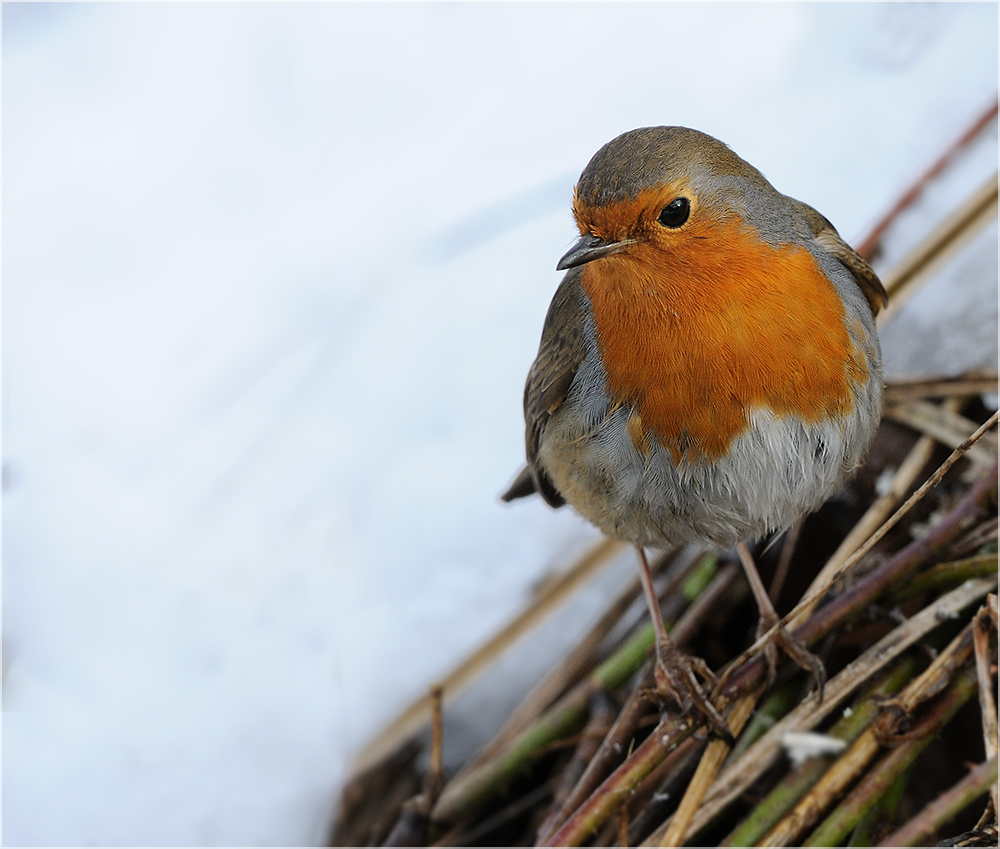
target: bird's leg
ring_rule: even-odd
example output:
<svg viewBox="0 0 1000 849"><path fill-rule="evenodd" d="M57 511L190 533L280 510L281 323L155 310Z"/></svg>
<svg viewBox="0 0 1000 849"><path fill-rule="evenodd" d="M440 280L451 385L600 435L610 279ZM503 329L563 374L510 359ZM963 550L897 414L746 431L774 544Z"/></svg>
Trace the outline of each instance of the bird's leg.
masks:
<svg viewBox="0 0 1000 849"><path fill-rule="evenodd" d="M726 722L703 691L696 677L696 671L705 680L714 685L717 679L702 659L689 656L680 651L671 639L665 626L645 553L641 546L637 546L640 568L640 578L653 623L656 637L654 670L657 695L670 695L684 711L695 709L703 716L714 734L732 742L732 734Z"/></svg>
<svg viewBox="0 0 1000 849"><path fill-rule="evenodd" d="M738 555L758 606L759 614L759 623L756 635L758 639L774 627L778 626L772 637L765 643L764 650L768 673L768 686L772 685L775 678L778 658L776 649L781 648L801 669L812 673L817 685L819 699L822 700L825 681L825 669L820 659L806 648L804 644L792 637L780 622L778 615L757 571L753 557L745 543L741 542L736 545Z"/></svg>

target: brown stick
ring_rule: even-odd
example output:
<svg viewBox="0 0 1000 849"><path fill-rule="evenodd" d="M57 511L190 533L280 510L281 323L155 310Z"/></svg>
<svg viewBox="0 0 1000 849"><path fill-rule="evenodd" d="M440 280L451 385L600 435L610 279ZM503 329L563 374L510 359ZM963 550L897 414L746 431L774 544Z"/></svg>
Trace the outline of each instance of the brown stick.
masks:
<svg viewBox="0 0 1000 849"><path fill-rule="evenodd" d="M707 791L732 747L726 740L716 738L711 740L681 802L660 842L660 847L679 846L683 844L684 837ZM738 736L754 711L763 690L758 690L743 697L736 705L727 719L734 738Z"/></svg>
<svg viewBox="0 0 1000 849"><path fill-rule="evenodd" d="M994 370L985 372L971 371L952 378L948 377L892 380L885 385L884 399L887 404L931 397L967 396L998 391L998 372Z"/></svg>
<svg viewBox="0 0 1000 849"><path fill-rule="evenodd" d="M538 830L539 842L559 824L558 818L566 800L577 785L588 767L609 735L609 731L629 709L629 703L636 701L631 698L615 718L615 706L606 693L599 691L591 700L590 716L582 734L582 738L575 751L573 756L560 776L550 805L550 809ZM651 675L647 678L652 682Z"/></svg>
<svg viewBox="0 0 1000 849"><path fill-rule="evenodd" d="M444 688L441 684L434 684L431 689L432 708L430 761L427 776L425 795L426 799L426 808L425 812L428 816L436 801L443 783L443 713L442 709Z"/></svg>

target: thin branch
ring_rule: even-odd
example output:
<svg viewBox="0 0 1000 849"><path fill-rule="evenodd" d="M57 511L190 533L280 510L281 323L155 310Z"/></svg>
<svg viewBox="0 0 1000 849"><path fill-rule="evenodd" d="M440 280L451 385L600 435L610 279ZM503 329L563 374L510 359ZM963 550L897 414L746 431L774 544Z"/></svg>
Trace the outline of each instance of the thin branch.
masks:
<svg viewBox="0 0 1000 849"><path fill-rule="evenodd" d="M811 611L840 575L847 571L865 555L917 503L934 487L963 455L974 444L992 427L997 423L1000 413L996 413L967 440L957 447L941 465L882 525L878 530L830 575L825 577L825 585L818 587L811 587L806 597L785 618L789 625L795 625ZM992 470L980 480L991 479L996 482L997 466L995 461Z"/></svg>
<svg viewBox="0 0 1000 849"><path fill-rule="evenodd" d="M906 402L886 404L882 416L896 421L921 433L927 434L953 450L979 428L976 423L945 407L921 399ZM981 467L989 467L996 455L996 442L992 434L984 434L981 444L970 447L967 453L969 460Z"/></svg>
<svg viewBox="0 0 1000 849"><path fill-rule="evenodd" d="M997 215L998 190L997 175L995 174L979 187L958 209L947 217L934 231L887 274L881 278L889 298L889 305L878 314L876 325L882 327L947 260L965 245Z"/></svg>
<svg viewBox="0 0 1000 849"><path fill-rule="evenodd" d="M974 138L990 123L996 118L999 104L995 101L992 106L981 115L976 120L914 183L872 229L867 237L856 249L859 255L870 260L875 254L886 231L902 212L914 203L930 181L937 177L962 149L969 145Z"/></svg>

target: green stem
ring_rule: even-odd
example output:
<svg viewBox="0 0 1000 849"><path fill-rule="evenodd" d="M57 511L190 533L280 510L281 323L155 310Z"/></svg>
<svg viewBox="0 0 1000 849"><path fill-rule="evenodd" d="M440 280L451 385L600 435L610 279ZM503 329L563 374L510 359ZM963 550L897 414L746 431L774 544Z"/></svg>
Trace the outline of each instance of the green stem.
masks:
<svg viewBox="0 0 1000 849"><path fill-rule="evenodd" d="M739 757L794 707L798 700L802 689L802 683L793 679L783 684L758 707L750 721L740 735L734 747L724 762L723 767L727 766Z"/></svg>
<svg viewBox="0 0 1000 849"><path fill-rule="evenodd" d="M960 584L967 580L996 574L998 567L998 554L992 553L939 564L914 576L912 579L891 595L890 602L897 603L922 592Z"/></svg>
<svg viewBox="0 0 1000 849"><path fill-rule="evenodd" d="M895 823L902 798L913 770L912 766L899 776L882 799L877 800L876 804L862 817L852 833L848 847L869 847L873 845L878 833L885 834L884 823Z"/></svg>

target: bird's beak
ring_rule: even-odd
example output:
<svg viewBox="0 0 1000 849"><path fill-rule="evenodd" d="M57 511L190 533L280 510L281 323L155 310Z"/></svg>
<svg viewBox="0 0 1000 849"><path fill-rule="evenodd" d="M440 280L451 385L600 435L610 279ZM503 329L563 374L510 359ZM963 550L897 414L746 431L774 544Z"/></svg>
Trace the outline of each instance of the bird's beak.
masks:
<svg viewBox="0 0 1000 849"><path fill-rule="evenodd" d="M561 258L556 267L560 271L579 266L584 264L619 252L635 242L631 240L625 240L610 242L593 235L583 235L565 255Z"/></svg>

